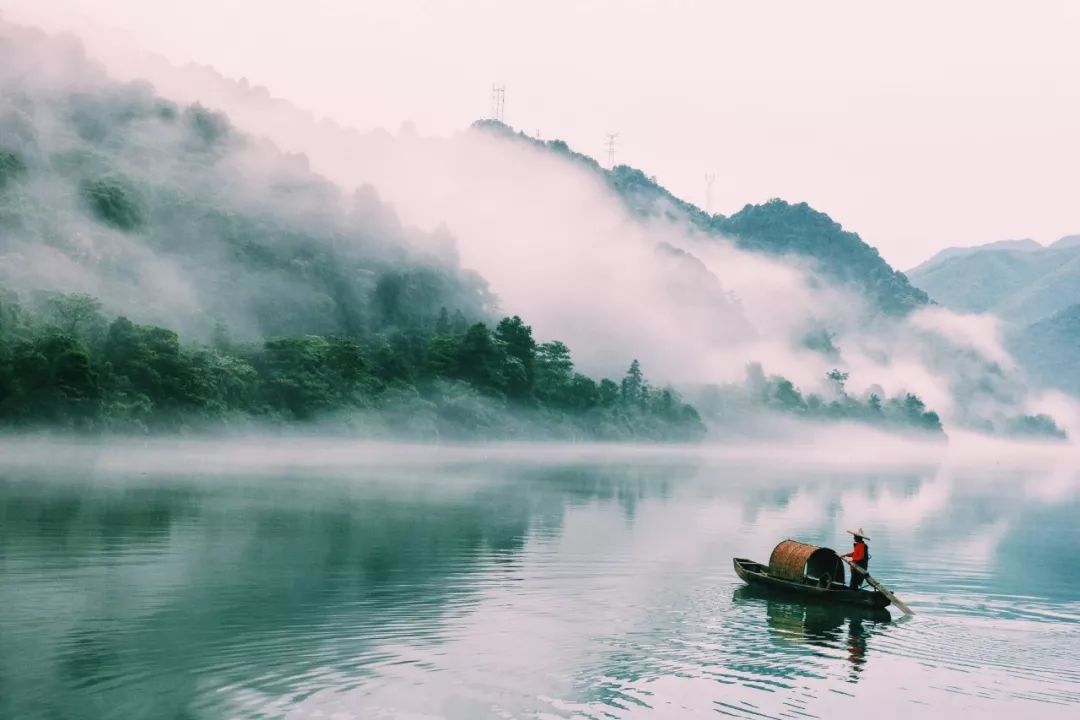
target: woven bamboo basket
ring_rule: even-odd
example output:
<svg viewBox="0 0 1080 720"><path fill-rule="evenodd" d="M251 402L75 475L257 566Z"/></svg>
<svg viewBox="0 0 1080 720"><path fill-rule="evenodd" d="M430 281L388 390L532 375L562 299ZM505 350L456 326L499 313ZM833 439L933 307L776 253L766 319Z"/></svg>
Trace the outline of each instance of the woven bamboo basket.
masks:
<svg viewBox="0 0 1080 720"><path fill-rule="evenodd" d="M817 583L823 578L842 581L844 577L843 563L833 550L788 539L779 543L772 552L769 562L769 575L781 579L797 582L808 580Z"/></svg>

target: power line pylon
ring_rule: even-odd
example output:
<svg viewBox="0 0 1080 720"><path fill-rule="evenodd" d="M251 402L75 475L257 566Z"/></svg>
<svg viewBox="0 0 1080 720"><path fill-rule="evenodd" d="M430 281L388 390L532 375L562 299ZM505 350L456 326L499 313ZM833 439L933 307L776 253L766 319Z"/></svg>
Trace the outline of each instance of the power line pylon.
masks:
<svg viewBox="0 0 1080 720"><path fill-rule="evenodd" d="M615 168L615 160L616 140L619 134L620 133L607 133L607 155L609 168Z"/></svg>
<svg viewBox="0 0 1080 720"><path fill-rule="evenodd" d="M506 89L505 85L496 85L492 84L491 111L491 119L501 122L504 122L505 100L505 93Z"/></svg>

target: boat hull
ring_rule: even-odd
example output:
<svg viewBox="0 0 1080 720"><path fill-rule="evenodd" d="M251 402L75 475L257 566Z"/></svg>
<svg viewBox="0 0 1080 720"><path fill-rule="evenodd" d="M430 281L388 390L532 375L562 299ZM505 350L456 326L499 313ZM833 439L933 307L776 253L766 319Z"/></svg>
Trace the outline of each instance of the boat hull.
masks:
<svg viewBox="0 0 1080 720"><path fill-rule="evenodd" d="M733 563L737 575L747 583L752 586L791 596L795 596L823 603L873 608L886 608L891 601L883 594L875 590L851 590L841 583L833 583L827 588L818 587L813 585L780 579L768 575L768 566L743 558L734 558Z"/></svg>

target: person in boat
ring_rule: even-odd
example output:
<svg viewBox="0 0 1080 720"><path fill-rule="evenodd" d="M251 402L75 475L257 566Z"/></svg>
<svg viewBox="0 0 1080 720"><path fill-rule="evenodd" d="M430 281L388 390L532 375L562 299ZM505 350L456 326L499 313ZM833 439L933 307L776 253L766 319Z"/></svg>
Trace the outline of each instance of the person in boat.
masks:
<svg viewBox="0 0 1080 720"><path fill-rule="evenodd" d="M851 562L865 571L868 569L868 564L870 556L866 542L867 539L861 527L857 531L851 530L846 531L854 536L854 546L852 552L845 554L840 557L847 557L851 558ZM861 586L864 581L864 575L853 569L851 572L850 587L851 590L856 590Z"/></svg>

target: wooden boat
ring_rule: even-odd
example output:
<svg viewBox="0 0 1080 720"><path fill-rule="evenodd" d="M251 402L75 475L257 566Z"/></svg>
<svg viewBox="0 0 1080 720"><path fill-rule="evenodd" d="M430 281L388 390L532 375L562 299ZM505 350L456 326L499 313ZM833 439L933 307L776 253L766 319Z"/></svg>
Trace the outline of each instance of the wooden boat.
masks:
<svg viewBox="0 0 1080 720"><path fill-rule="evenodd" d="M876 608L884 608L890 604L890 599L884 594L876 590L850 590L844 579L844 565L837 553L830 549L802 543L792 540L785 540L778 544L771 554L768 566L743 558L733 558L733 565L738 576L750 585L822 602Z"/></svg>

